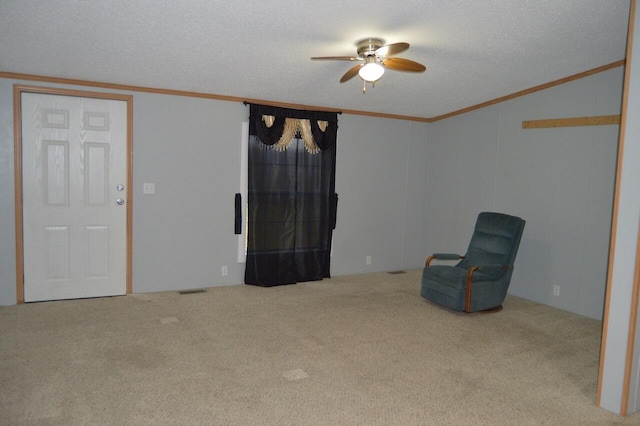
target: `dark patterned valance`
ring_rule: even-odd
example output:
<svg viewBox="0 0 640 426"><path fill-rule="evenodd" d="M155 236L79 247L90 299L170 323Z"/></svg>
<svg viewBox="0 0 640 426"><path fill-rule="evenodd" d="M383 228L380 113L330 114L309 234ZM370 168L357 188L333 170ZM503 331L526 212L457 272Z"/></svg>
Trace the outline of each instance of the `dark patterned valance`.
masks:
<svg viewBox="0 0 640 426"><path fill-rule="evenodd" d="M254 104L250 104L250 119L249 134L257 137L263 144L271 146L279 150L285 150L294 138L299 137L303 139L307 151L311 153L317 153L321 150L325 150L334 145L336 141L337 131L337 113L333 112L301 110Z"/></svg>

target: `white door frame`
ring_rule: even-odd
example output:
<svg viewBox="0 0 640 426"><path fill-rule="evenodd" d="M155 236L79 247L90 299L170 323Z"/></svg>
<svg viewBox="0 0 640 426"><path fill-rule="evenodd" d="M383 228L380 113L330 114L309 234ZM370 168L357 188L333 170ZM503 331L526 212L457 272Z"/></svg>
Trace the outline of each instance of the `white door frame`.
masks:
<svg viewBox="0 0 640 426"><path fill-rule="evenodd" d="M23 204L22 193L23 189L22 174L22 107L21 103L22 93L31 93L70 96L125 101L127 106L126 169L127 173L126 182L127 187L125 204L126 208L126 294L131 294L132 290L132 191L133 174L132 151L133 127L133 96L110 93L105 93L14 84L13 102L14 112L14 143L15 219L16 251L16 304L24 304L24 252L23 229Z"/></svg>

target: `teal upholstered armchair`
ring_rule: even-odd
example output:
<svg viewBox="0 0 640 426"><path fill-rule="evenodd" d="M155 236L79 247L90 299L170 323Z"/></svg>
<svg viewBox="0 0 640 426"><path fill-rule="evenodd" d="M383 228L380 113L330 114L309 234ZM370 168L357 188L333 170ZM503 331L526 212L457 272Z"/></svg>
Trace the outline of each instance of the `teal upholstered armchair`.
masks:
<svg viewBox="0 0 640 426"><path fill-rule="evenodd" d="M514 263L525 224L522 218L499 213L485 212L479 214L472 237L465 255L446 253L437 253L427 258L422 278L421 294L425 299L455 311L471 312L500 309L506 295L513 271ZM432 260L459 260L456 265L431 265Z"/></svg>

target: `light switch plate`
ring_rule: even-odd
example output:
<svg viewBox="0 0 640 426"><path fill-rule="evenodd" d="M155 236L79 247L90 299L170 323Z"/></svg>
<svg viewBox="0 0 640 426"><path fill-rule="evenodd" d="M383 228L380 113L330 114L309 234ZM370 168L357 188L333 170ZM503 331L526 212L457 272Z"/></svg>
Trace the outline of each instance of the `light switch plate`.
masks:
<svg viewBox="0 0 640 426"><path fill-rule="evenodd" d="M143 194L155 194L155 184L153 183L143 183Z"/></svg>

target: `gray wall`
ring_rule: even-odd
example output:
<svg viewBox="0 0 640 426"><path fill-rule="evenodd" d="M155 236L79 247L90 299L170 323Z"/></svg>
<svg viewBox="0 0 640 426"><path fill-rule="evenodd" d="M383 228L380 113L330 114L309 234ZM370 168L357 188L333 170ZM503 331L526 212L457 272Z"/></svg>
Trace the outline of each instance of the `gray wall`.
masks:
<svg viewBox="0 0 640 426"><path fill-rule="evenodd" d="M16 260L15 255L14 188L13 109L13 95L12 82L0 78L0 305L15 304L16 300L15 271Z"/></svg>
<svg viewBox="0 0 640 426"><path fill-rule="evenodd" d="M602 314L618 127L612 126L522 130L521 120L619 113L623 72L620 68L432 124L350 115L339 115L339 127L336 189L339 194L337 226L333 245L332 274L339 275L421 267L427 254L437 251L464 252L477 214L484 210L497 210L525 217L527 225L510 290L512 294L599 319ZM233 232L233 194L239 191L241 123L247 119L248 109L239 103L136 92L134 96L133 292L150 292L242 283L245 265L237 263L237 239ZM0 200L0 304L15 304L15 259L13 167L12 80L0 79ZM143 182L156 183L155 195L142 195ZM560 297L552 296L553 284L561 287ZM229 276L221 276L221 266L228 266ZM366 256L371 256L372 265L366 265Z"/></svg>
<svg viewBox="0 0 640 426"><path fill-rule="evenodd" d="M616 236L616 242L623 233L634 235L633 230L638 234L638 217L640 217L640 195L637 189L640 178L640 169L637 162L640 156L640 14L636 10L634 17L633 50L631 56L630 74L628 91L624 149L623 172L621 188L619 200L619 209L626 208L626 215L618 214L618 232ZM638 264L638 255L640 236L634 243L633 238L620 241L621 245L615 248L617 254L613 265L625 271L615 271L618 276L628 274L625 282L612 289L610 311L628 303L630 315L633 310L634 303L629 296L633 294L633 288L639 284L635 275ZM635 412L640 411L640 315L636 315L634 342L632 361L632 372L629 395L629 412ZM607 342L607 347L618 345L618 336ZM608 325L610 330L615 327L620 319L611 320ZM609 361L614 363L623 358L618 355L613 355ZM610 355L616 350L607 349ZM639 301L635 300L636 308Z"/></svg>
<svg viewBox="0 0 640 426"><path fill-rule="evenodd" d="M637 275L639 241L640 193L637 188L640 177L640 170L638 163L640 152L640 13L632 6L631 27L628 42L631 50L627 52L627 104L620 155L617 207L612 266L608 305L608 317L603 328L604 345L601 355L601 393L600 406L616 413L621 413L625 404L629 414L640 410L640 319L636 311L638 300L634 292L639 284ZM627 362L631 363L629 371Z"/></svg>
<svg viewBox="0 0 640 426"><path fill-rule="evenodd" d="M522 120L620 114L623 73L622 67L441 121L432 124L428 161L426 220L426 248L429 253L437 251L464 252L477 215L480 211L491 210L522 216L527 222L509 292L514 295L601 320L605 291L619 125L540 129L522 129ZM553 296L553 285L560 285L560 296Z"/></svg>
<svg viewBox="0 0 640 426"><path fill-rule="evenodd" d="M233 232L234 214L234 193L239 192L241 123L247 117L248 109L239 103L215 101L204 99L142 93L134 93L134 141L133 262L133 292L147 292L194 288L241 283L245 266L237 263L237 239ZM155 183L156 194L151 195L141 194L145 182ZM222 277L221 266L228 266L228 275Z"/></svg>
<svg viewBox="0 0 640 426"><path fill-rule="evenodd" d="M247 120L248 108L239 103L186 97L134 92L133 189L133 292L146 292L185 289L243 283L244 264L237 262L237 238L233 233L233 197L240 189L240 150L242 122ZM333 249L332 274L338 275L418 267L423 263L423 216L425 203L426 155L429 124L349 115L339 115L339 129L336 189L340 197ZM12 86L16 81L0 78L0 159L2 180L0 186L0 305L15 304L15 263ZM142 193L143 183L155 183L156 193L148 196ZM228 276L221 276L221 266L228 266ZM372 265L366 265L366 256L372 257ZM50 87L74 87L56 85Z"/></svg>
<svg viewBox="0 0 640 426"><path fill-rule="evenodd" d="M338 275L420 267L424 261L424 247L423 242L425 193L427 138L428 124L422 123L348 115L342 115L339 120L336 184L336 191L339 195L337 223L333 241L332 273ZM371 265L366 265L366 256L371 256Z"/></svg>

